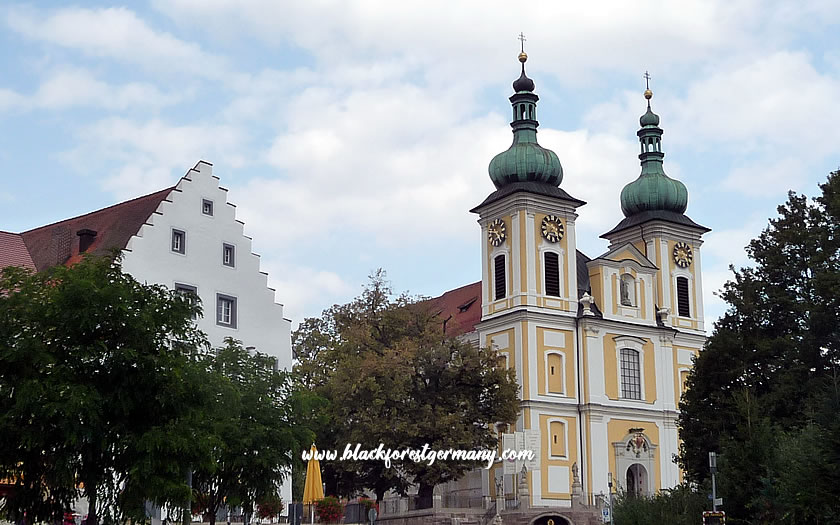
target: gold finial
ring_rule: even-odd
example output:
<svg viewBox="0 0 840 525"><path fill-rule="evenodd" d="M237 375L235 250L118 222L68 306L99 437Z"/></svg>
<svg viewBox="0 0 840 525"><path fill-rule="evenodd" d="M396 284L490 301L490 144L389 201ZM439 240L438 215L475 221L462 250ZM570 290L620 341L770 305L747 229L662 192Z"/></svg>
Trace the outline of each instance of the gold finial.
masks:
<svg viewBox="0 0 840 525"><path fill-rule="evenodd" d="M648 72L647 70L644 75L644 77L646 81L646 89L644 93L644 97L649 101L652 98L653 94L649 87L649 81L651 77Z"/></svg>
<svg viewBox="0 0 840 525"><path fill-rule="evenodd" d="M518 37L521 43L521 51L519 55L518 56L518 60L522 63L524 64L527 60L527 55L524 51L524 43L526 39L523 33L520 33Z"/></svg>

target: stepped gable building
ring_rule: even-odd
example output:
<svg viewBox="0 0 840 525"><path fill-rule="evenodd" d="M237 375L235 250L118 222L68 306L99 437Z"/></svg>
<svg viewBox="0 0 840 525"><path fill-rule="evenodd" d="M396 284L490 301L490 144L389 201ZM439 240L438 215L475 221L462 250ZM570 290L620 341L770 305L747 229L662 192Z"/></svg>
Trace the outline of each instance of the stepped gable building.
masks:
<svg viewBox="0 0 840 525"><path fill-rule="evenodd" d="M513 145L490 161L489 174L496 190L471 211L477 214L481 232L482 281L448 292L435 299L448 334L457 333L479 345L493 345L500 354L501 365L514 369L521 389L521 412L513 428L500 429L500 448L534 448L538 458L523 469L499 462L489 471L476 471L443 489L450 493L496 499L502 487L508 500L530 499L530 507L572 507L573 494L589 505L613 487L645 495L677 485L683 476L672 458L678 452L677 409L687 373L705 341L702 292L701 249L703 234L710 231L685 215L689 196L684 184L664 174L661 119L651 110L652 91L646 90L647 107L639 128L641 175L622 190L620 205L625 218L601 237L609 241L607 252L591 259L576 249L576 221L585 204L560 187L565 175L557 155L537 142L537 101L534 82L525 74L526 53L521 53L521 76L513 83L512 108Z"/></svg>
<svg viewBox="0 0 840 525"><path fill-rule="evenodd" d="M279 368L291 369L291 321L283 316L283 305L275 302L275 291L267 286L267 273L260 271L260 257L251 251L252 239L243 233L244 223L236 219L235 205L227 200L227 189L221 187L210 163L201 160L172 187L92 212L20 233L0 232L0 268L13 265L42 271L56 265L73 265L86 254L104 255L121 253L123 270L142 282L153 283L196 294L202 301L204 316L196 321L214 346L221 346L226 336L241 340L246 346L276 357Z"/></svg>

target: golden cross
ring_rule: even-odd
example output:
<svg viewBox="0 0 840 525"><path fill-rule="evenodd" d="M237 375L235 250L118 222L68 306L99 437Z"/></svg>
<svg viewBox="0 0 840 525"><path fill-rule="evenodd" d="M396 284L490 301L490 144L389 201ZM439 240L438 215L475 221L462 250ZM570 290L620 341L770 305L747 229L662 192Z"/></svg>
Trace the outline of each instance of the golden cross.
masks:
<svg viewBox="0 0 840 525"><path fill-rule="evenodd" d="M526 40L526 39L523 33L521 31L518 37L521 43L521 52L524 52L524 43Z"/></svg>
<svg viewBox="0 0 840 525"><path fill-rule="evenodd" d="M646 89L649 89L649 81L651 78L647 70L644 75L644 77L646 80Z"/></svg>

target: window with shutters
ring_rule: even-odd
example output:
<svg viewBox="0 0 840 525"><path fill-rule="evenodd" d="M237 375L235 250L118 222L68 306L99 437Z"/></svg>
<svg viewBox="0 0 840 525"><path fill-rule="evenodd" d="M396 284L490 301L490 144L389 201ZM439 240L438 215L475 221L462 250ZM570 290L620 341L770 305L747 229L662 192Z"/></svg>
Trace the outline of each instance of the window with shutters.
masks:
<svg viewBox="0 0 840 525"><path fill-rule="evenodd" d="M678 315L681 317L690 317L691 311L690 312L689 293L689 283L687 277L676 277L676 284L677 299L678 311Z"/></svg>
<svg viewBox="0 0 840 525"><path fill-rule="evenodd" d="M506 298L506 272L505 255L497 255L494 260L494 276L495 300Z"/></svg>
<svg viewBox="0 0 840 525"><path fill-rule="evenodd" d="M620 350L621 370L621 397L625 399L641 400L641 373L639 352L632 349L625 348Z"/></svg>
<svg viewBox="0 0 840 525"><path fill-rule="evenodd" d="M558 255L553 252L545 252L544 257L545 279L545 291L546 295L560 297L560 286L559 263Z"/></svg>

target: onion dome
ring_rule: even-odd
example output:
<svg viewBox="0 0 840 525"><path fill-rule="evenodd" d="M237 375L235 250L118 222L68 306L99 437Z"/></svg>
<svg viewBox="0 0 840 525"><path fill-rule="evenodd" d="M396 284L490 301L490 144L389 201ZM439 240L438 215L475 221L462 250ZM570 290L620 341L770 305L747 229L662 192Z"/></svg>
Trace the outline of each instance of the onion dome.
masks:
<svg viewBox="0 0 840 525"><path fill-rule="evenodd" d="M647 111L640 119L641 129L637 132L641 147L640 157L642 170L639 178L623 188L620 198L622 211L626 217L647 211L668 211L682 214L687 209L688 193L684 183L667 176L663 169L664 154L661 147L661 138L663 131L659 126L660 117L651 111L650 103L653 93L648 89L643 93L648 102Z"/></svg>
<svg viewBox="0 0 840 525"><path fill-rule="evenodd" d="M533 181L559 186L563 177L563 170L558 157L554 152L540 146L537 141L536 134L539 123L536 119L536 104L539 98L534 92L534 82L525 74L525 64L527 57L523 50L519 55L519 60L522 65L521 75L513 84L514 94L509 98L513 109L513 120L511 124L513 131L513 143L509 149L495 156L490 163L488 172L497 189L511 183Z"/></svg>

